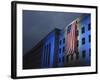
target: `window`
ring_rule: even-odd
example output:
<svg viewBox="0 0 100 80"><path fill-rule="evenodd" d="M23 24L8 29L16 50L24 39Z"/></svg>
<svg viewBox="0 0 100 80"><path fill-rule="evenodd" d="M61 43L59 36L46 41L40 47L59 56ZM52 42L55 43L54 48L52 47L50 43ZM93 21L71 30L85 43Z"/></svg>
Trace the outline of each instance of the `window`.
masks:
<svg viewBox="0 0 100 80"><path fill-rule="evenodd" d="M84 49L82 52L82 58L85 58L86 56L86 51Z"/></svg>
<svg viewBox="0 0 100 80"><path fill-rule="evenodd" d="M82 33L85 33L85 27L82 27Z"/></svg>
<svg viewBox="0 0 100 80"><path fill-rule="evenodd" d="M91 56L91 49L89 47L89 56Z"/></svg>
<svg viewBox="0 0 100 80"><path fill-rule="evenodd" d="M61 44L61 39L59 42L60 46Z"/></svg>
<svg viewBox="0 0 100 80"><path fill-rule="evenodd" d="M71 60L73 60L73 53L71 56Z"/></svg>
<svg viewBox="0 0 100 80"><path fill-rule="evenodd" d="M61 58L59 58L59 64L61 62Z"/></svg>
<svg viewBox="0 0 100 80"><path fill-rule="evenodd" d="M79 52L77 52L76 54L76 58L78 61L79 57Z"/></svg>
<svg viewBox="0 0 100 80"><path fill-rule="evenodd" d="M65 47L63 47L63 54L65 50Z"/></svg>
<svg viewBox="0 0 100 80"><path fill-rule="evenodd" d="M82 44L85 44L85 38L82 38Z"/></svg>
<svg viewBox="0 0 100 80"><path fill-rule="evenodd" d="M76 20L76 25L78 23Z"/></svg>
<svg viewBox="0 0 100 80"><path fill-rule="evenodd" d="M65 37L63 40L63 43L65 43Z"/></svg>
<svg viewBox="0 0 100 80"><path fill-rule="evenodd" d="M91 36L90 34L88 40L89 38L89 42L91 42Z"/></svg>
<svg viewBox="0 0 100 80"><path fill-rule="evenodd" d="M67 54L66 59L68 63L69 60L69 56Z"/></svg>
<svg viewBox="0 0 100 80"><path fill-rule="evenodd" d="M63 63L64 61L64 55L63 57Z"/></svg>
<svg viewBox="0 0 100 80"><path fill-rule="evenodd" d="M88 26L88 30L92 29L91 28L91 24L89 22Z"/></svg>
<svg viewBox="0 0 100 80"><path fill-rule="evenodd" d="M59 53L61 53L61 48L59 48Z"/></svg>

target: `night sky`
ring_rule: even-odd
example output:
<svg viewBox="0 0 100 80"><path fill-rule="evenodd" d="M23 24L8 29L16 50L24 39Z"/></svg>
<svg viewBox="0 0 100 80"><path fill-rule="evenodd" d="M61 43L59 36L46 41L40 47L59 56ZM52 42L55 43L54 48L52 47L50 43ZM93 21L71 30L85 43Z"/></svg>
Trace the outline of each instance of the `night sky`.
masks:
<svg viewBox="0 0 100 80"><path fill-rule="evenodd" d="M83 14L75 13L59 12L53 12L49 11L51 12L43 11L37 11L23 10L23 54L27 53L27 52L32 48L41 40L50 32L55 28L63 29L65 27L72 21L78 17L79 17Z"/></svg>

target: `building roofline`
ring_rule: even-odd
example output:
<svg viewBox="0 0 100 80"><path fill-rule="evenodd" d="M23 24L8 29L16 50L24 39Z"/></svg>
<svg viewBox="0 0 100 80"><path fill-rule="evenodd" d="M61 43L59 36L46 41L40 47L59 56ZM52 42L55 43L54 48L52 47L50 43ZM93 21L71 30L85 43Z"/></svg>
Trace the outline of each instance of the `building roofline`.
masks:
<svg viewBox="0 0 100 80"><path fill-rule="evenodd" d="M26 54L36 49L41 42L42 45L43 40L47 37L52 33L56 31L61 31L61 29L55 28L50 32L42 39L32 48L27 52L26 53Z"/></svg>

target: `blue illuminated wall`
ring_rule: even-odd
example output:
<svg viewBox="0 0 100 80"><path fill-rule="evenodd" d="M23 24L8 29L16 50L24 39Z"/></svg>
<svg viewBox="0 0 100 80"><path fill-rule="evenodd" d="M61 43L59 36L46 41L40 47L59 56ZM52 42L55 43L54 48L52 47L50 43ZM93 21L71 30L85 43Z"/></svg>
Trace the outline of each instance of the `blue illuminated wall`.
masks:
<svg viewBox="0 0 100 80"><path fill-rule="evenodd" d="M41 60L42 62L41 67L44 68L53 67L57 67L57 62L58 58L57 60L58 56L57 57L58 53L58 43L59 39L57 38L59 38L59 34L60 30L59 29L55 29L47 35L43 40L43 49L42 53L43 51Z"/></svg>
<svg viewBox="0 0 100 80"><path fill-rule="evenodd" d="M81 63L85 64L86 65L90 65L91 55L90 57L91 53L91 16L89 15L85 15L80 22L79 35L79 47L80 59Z"/></svg>
<svg viewBox="0 0 100 80"><path fill-rule="evenodd" d="M59 67L64 66L64 58L65 46L65 38L63 29L60 33L59 37L59 41L58 45L59 43L58 56L58 65Z"/></svg>

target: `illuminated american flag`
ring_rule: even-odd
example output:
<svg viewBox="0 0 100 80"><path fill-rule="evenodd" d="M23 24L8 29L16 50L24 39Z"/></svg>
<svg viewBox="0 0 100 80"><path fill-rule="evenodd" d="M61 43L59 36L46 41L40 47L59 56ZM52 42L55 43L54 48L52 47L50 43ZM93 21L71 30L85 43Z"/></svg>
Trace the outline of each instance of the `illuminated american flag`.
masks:
<svg viewBox="0 0 100 80"><path fill-rule="evenodd" d="M76 23L71 24L69 27L68 25L67 31L66 44L67 44L66 47L67 54L71 54L75 53L75 51L77 48L77 27Z"/></svg>

